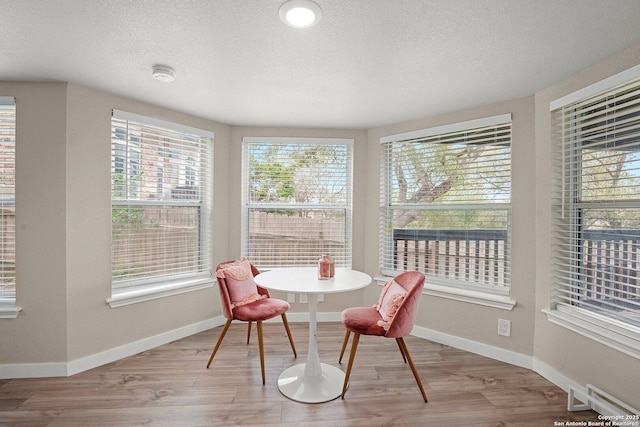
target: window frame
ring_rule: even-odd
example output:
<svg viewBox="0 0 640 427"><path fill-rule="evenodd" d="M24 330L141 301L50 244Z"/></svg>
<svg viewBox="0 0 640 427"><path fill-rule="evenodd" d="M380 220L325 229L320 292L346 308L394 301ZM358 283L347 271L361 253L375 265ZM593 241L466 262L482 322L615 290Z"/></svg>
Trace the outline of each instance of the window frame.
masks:
<svg viewBox="0 0 640 427"><path fill-rule="evenodd" d="M353 204L353 178L354 140L350 138L298 137L242 137L242 177L241 252L260 269L295 266L314 266L322 253L317 252L317 256L305 263L295 261L290 263L286 261L271 259L266 263L260 259L252 259L252 249L250 245L251 226L250 213L253 209L296 210L338 210L344 212L343 232L345 237L343 254L335 259L336 267L352 268L353 248L352 242ZM251 200L249 187L251 171L250 166L250 146L255 145L262 147L269 145L297 145L316 146L334 145L347 147L347 153L345 177L345 203L321 203L255 202Z"/></svg>
<svg viewBox="0 0 640 427"><path fill-rule="evenodd" d="M0 104L4 108L10 109L14 112L10 120L3 120L2 123L7 126L12 132L7 133L8 137L13 143L11 164L9 169L13 169L13 173L12 177L13 184L9 190L13 193L13 197L8 199L0 198L0 209L12 208L14 212L14 217L13 234L7 242L3 232L2 239L3 252L6 244L13 247L13 255L15 260L16 237L15 230L16 186L16 143L17 145L16 134L17 108L16 98L12 96L0 96ZM12 275L14 291L0 291L0 318L17 318L22 309L17 303L17 283L15 265L15 261ZM5 163L1 167L5 168Z"/></svg>
<svg viewBox="0 0 640 427"><path fill-rule="evenodd" d="M393 261L393 230L391 210L404 209L437 211L452 210L495 210L504 211L508 217L504 250L508 253L507 268L510 269L511 242L511 196L507 203L479 203L471 201L464 203L418 203L405 206L392 203L391 186L391 168L388 159L390 144L450 135L460 132L468 132L490 126L508 126L511 133L511 113L476 119L386 136L380 138L381 150L380 205L380 269L382 276L379 280L385 280L405 270L392 267L389 263ZM510 281L504 285L498 286L459 280L430 275L425 271L429 278L425 282L423 293L439 297L472 303L510 311L517 303L510 298ZM512 137L509 136L509 164L511 163Z"/></svg>
<svg viewBox="0 0 640 427"><path fill-rule="evenodd" d="M105 301L113 308L212 287L216 281L212 276L212 264L210 240L212 202L213 150L214 133L209 131L114 109L111 121L112 139L111 145L112 179L111 203L112 209L132 207L141 209L148 208L168 209L184 207L197 209L198 224L197 251L199 260L194 271L188 272L168 272L162 275L138 278L132 276L127 280L117 280L113 270L113 252L112 256L112 296ZM168 131L177 139L169 149L176 150L176 145L197 137L201 144L198 154L202 169L200 179L203 183L194 190L198 198L187 197L174 199L172 190L171 199L143 199L140 183L134 185L132 194L125 183L124 195L116 195L113 180L114 168L117 161L114 147L118 144L116 135L121 134L120 127L123 122L138 127L146 126L159 132ZM190 161L177 164L178 173L173 176L178 180L176 189L180 187L180 179L184 176L185 181L194 178L192 174L187 177L187 168L193 172L193 158L189 157ZM142 150L143 141L141 137L131 136L125 128L125 144L131 142L138 145L138 150ZM126 154L124 159L120 159L126 182L129 169L129 160ZM149 165L152 171L149 182L157 181L158 162ZM135 171L143 167L142 158L132 159ZM158 144L149 143L144 149L158 150L165 149ZM162 165L164 174L167 166ZM182 174L180 166L185 166ZM172 164L170 168L177 167Z"/></svg>
<svg viewBox="0 0 640 427"><path fill-rule="evenodd" d="M601 312L566 302L564 297L568 284L558 277L552 285L553 296L549 308L541 309L549 322L567 329L599 343L640 360L640 327L604 312ZM584 201L580 199L579 195L566 193L571 185L576 186L582 176L581 163L582 152L572 155L573 162L560 156L555 178L560 189L554 201L554 210L555 232L552 237L556 243L567 240L561 245L580 245L583 219L573 218L585 209L604 207L599 202L590 200ZM613 96L617 88L631 83L640 78L640 65L607 78L551 102L550 113L553 132L553 117L561 115L563 110L596 96ZM567 141L571 135L561 135L550 138L552 147L558 153L565 153L562 144L580 145L580 141ZM624 201L612 201L605 207L618 208L639 208L640 203L631 203ZM585 260L577 253L573 259L580 264ZM561 263L559 254L553 257L554 264ZM563 233L569 237L565 239L561 238ZM572 218L561 219L567 214ZM575 216L566 210L575 211Z"/></svg>

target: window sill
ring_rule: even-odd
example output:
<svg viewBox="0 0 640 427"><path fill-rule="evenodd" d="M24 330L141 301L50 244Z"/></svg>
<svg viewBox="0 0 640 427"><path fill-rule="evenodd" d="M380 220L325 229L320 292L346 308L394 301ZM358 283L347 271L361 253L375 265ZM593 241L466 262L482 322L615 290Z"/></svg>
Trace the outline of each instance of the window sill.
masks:
<svg viewBox="0 0 640 427"><path fill-rule="evenodd" d="M512 310L517 302L504 295L498 295L474 290L464 289L425 283L422 293L433 296L480 305L506 310ZM392 278L390 277L379 277L375 278L381 285Z"/></svg>
<svg viewBox="0 0 640 427"><path fill-rule="evenodd" d="M22 310L22 308L11 303L0 303L0 318L5 319L13 319L17 318L19 314Z"/></svg>
<svg viewBox="0 0 640 427"><path fill-rule="evenodd" d="M111 308L115 308L156 299L168 297L180 294L209 288L213 287L215 279L209 277L207 278L201 278L176 282L171 282L121 289L113 292L112 297L107 299L106 302Z"/></svg>
<svg viewBox="0 0 640 427"><path fill-rule="evenodd" d="M640 360L640 329L610 318L565 304L558 304L555 310L549 309L543 309L542 312L546 314L547 318L550 322L563 327L602 344L636 358Z"/></svg>

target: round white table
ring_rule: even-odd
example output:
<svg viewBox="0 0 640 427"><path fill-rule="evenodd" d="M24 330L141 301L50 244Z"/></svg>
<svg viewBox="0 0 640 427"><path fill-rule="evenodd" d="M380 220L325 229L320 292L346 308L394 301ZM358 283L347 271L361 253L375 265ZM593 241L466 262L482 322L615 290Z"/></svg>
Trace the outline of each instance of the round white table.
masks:
<svg viewBox="0 0 640 427"><path fill-rule="evenodd" d="M267 289L277 291L308 294L309 318L309 347L306 363L298 364L286 369L280 376L278 380L278 387L281 393L292 400L305 403L318 403L330 401L341 395L345 375L343 371L337 367L326 364L320 362L317 344L317 304L318 294L340 293L364 288L371 283L371 277L365 273L353 270L336 268L334 277L327 280L318 280L317 275L317 267L293 267L270 270L257 275L254 279L258 285Z"/></svg>

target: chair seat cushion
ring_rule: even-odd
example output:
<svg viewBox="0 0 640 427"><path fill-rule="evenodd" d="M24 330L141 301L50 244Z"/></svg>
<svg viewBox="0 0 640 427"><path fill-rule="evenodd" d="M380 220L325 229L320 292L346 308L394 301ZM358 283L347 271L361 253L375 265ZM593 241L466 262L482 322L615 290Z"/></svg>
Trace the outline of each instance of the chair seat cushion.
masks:
<svg viewBox="0 0 640 427"><path fill-rule="evenodd" d="M252 302L248 304L237 306L233 308L233 317L238 320L245 321L260 321L269 319L285 313L289 309L290 305L285 301L273 298L264 298Z"/></svg>
<svg viewBox="0 0 640 427"><path fill-rule="evenodd" d="M345 309L342 313L342 322L346 329L352 332L364 335L384 336L386 332L384 328L378 325L378 321L382 321L382 317L376 307L354 307Z"/></svg>

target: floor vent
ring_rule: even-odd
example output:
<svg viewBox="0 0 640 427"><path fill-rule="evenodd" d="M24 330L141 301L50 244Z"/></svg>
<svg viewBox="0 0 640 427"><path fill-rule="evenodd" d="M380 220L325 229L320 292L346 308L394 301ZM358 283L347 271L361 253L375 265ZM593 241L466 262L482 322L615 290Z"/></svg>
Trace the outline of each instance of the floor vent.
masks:
<svg viewBox="0 0 640 427"><path fill-rule="evenodd" d="M582 391L569 386L568 397L568 411L575 411L593 410L603 415L603 421L611 421L611 424L604 424L606 425L630 427L640 427L639 410L634 408L608 393L595 387L587 383L586 390ZM576 399L586 403L580 404L576 404Z"/></svg>

